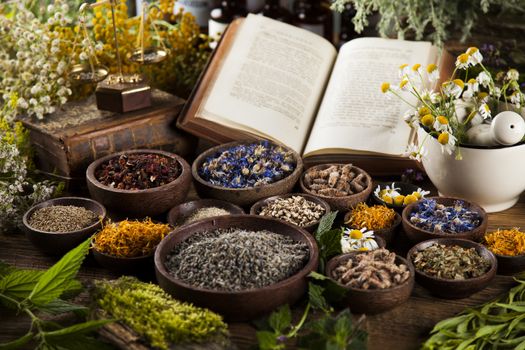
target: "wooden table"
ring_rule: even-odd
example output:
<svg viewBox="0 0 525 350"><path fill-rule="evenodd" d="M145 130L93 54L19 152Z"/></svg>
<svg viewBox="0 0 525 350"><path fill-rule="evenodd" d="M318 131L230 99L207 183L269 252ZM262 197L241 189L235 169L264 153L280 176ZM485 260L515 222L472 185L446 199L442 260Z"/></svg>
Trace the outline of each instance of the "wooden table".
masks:
<svg viewBox="0 0 525 350"><path fill-rule="evenodd" d="M366 317L366 328L369 335L368 348L372 350L393 349L418 349L421 343L428 337L428 333L438 321L452 316L468 307L480 304L490 300L506 292L513 283L512 277L498 275L493 281L490 286L466 299L454 300L446 300L433 297L424 289L416 284L414 291L408 302L390 311L378 315ZM58 259L46 256L35 249L22 234L0 235L0 260L19 267L44 269L52 265ZM499 227L515 226L525 228L525 195L522 195L520 201L516 206L504 212L489 215L489 230L493 230ZM28 321L22 317L16 317L2 312L0 316L0 343L8 341L24 334L27 329ZM255 344L255 329L249 324L231 324L230 329L233 342L241 349L247 349ZM113 278L118 276L98 266L89 256L79 274L81 280L90 280L98 278ZM190 197L196 197L193 191Z"/></svg>

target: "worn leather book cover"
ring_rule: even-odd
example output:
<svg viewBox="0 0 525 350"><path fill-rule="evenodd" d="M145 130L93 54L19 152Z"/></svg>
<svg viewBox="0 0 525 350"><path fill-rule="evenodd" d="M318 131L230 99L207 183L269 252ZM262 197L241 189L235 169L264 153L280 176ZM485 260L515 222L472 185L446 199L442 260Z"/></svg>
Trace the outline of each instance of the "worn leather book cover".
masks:
<svg viewBox="0 0 525 350"><path fill-rule="evenodd" d="M23 119L23 124L30 132L30 139L35 151L37 168L43 172L63 179L67 181L84 179L86 168L93 160L109 154L125 150L142 148L161 149L187 157L192 155L196 145L196 138L176 128L176 119L184 104L183 99L159 90L152 90L152 106L147 108L122 114L98 110L94 96L82 101L68 103L41 121L30 119Z"/></svg>

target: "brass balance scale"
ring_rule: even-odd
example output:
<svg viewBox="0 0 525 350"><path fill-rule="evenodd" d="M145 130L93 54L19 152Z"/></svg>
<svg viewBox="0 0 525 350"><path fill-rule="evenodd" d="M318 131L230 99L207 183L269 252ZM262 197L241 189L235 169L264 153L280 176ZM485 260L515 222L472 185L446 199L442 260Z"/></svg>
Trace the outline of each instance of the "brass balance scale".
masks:
<svg viewBox="0 0 525 350"><path fill-rule="evenodd" d="M73 66L69 77L79 84L98 83L95 93L98 109L121 113L137 110L151 106L151 88L140 74L123 74L121 57L120 57L115 17L115 6L119 0L104 0L93 4L83 3L79 9L79 21L85 41L88 47L88 64L80 64ZM111 8L115 53L117 58L118 70L117 74L109 74L109 69L100 64L95 54L94 44L89 36L84 17L86 10L109 4ZM146 16L151 8L156 6L143 2L141 9L141 19L137 39L137 48L127 56L128 60L144 65L159 63L167 58L169 51L161 40L160 41L161 48L144 46L146 32L145 28ZM153 28L160 39L156 25L152 23Z"/></svg>

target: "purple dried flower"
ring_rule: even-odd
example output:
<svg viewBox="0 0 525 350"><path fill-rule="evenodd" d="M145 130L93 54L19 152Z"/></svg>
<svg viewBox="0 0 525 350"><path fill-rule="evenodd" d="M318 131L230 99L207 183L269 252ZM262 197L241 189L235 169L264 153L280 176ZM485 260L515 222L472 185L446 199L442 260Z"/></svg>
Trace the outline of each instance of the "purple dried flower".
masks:
<svg viewBox="0 0 525 350"><path fill-rule="evenodd" d="M410 214L410 221L416 226L430 232L439 233L447 233L451 234L465 232L472 230L480 225L481 221L481 217L478 212L467 209L464 202L460 201L456 201L453 206L446 206L442 204L438 204L435 199L424 199L419 201L415 211Z"/></svg>

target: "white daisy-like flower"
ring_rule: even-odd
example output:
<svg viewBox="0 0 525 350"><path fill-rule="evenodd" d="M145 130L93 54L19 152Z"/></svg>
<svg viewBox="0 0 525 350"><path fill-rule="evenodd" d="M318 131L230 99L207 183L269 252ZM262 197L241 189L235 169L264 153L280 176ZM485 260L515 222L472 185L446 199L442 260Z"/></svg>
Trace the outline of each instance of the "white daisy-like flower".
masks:
<svg viewBox="0 0 525 350"><path fill-rule="evenodd" d="M487 103L483 103L479 108L479 113L483 118L484 119L490 118L491 116L491 111Z"/></svg>
<svg viewBox="0 0 525 350"><path fill-rule="evenodd" d="M488 87L491 81L491 77L490 76L487 72L483 71L481 72L480 72L476 78L477 82L483 87Z"/></svg>
<svg viewBox="0 0 525 350"><path fill-rule="evenodd" d="M501 97L502 93L501 88L497 87L494 87L493 92L492 90L492 95L497 99L499 99Z"/></svg>
<svg viewBox="0 0 525 350"><path fill-rule="evenodd" d="M343 235L341 241L341 246L343 253L346 253L357 250L373 250L379 248L377 243L374 238L374 231L369 231L365 228L359 229L361 230L347 228L343 230Z"/></svg>
<svg viewBox="0 0 525 350"><path fill-rule="evenodd" d="M435 104L439 102L440 96L439 94L433 91L425 89L420 94L422 100L427 101L433 104Z"/></svg>
<svg viewBox="0 0 525 350"><path fill-rule="evenodd" d="M475 96L478 91L479 93L479 84L476 79L471 78L467 83L467 87L462 96L464 98L471 98Z"/></svg>
<svg viewBox="0 0 525 350"><path fill-rule="evenodd" d="M447 118L441 115L437 117L436 117L435 121L433 125L433 128L438 131L442 132L444 131L451 132L451 130L449 122Z"/></svg>
<svg viewBox="0 0 525 350"><path fill-rule="evenodd" d="M431 64L428 65L426 69L427 71L427 75L430 82L432 83L436 82L439 78L439 72L438 68L436 64L431 63Z"/></svg>
<svg viewBox="0 0 525 350"><path fill-rule="evenodd" d="M419 199L423 198L429 194L430 194L430 191L426 191L421 188L419 188L412 194L415 194L418 199Z"/></svg>
<svg viewBox="0 0 525 350"><path fill-rule="evenodd" d="M521 92L517 91L515 91L511 94L510 98L510 102L514 104L517 108L520 108L522 99L522 95Z"/></svg>
<svg viewBox="0 0 525 350"><path fill-rule="evenodd" d="M509 69L506 74L505 77L505 79L511 81L515 81L519 80L519 72L515 69Z"/></svg>
<svg viewBox="0 0 525 350"><path fill-rule="evenodd" d="M470 47L466 52L469 57L470 58L468 58L471 65L474 66L482 62L483 58L483 57L481 53L478 48L474 47Z"/></svg>
<svg viewBox="0 0 525 350"><path fill-rule="evenodd" d="M442 132L438 137L438 142L439 142L441 146L442 152L446 151L449 155L453 153L455 151L457 139L455 136L450 133L446 132Z"/></svg>
<svg viewBox="0 0 525 350"><path fill-rule="evenodd" d="M413 143L408 145L406 150L404 154L402 155L404 156L417 161L421 161L423 157L425 157L428 155L428 151L422 146L418 146Z"/></svg>
<svg viewBox="0 0 525 350"><path fill-rule="evenodd" d="M419 113L418 115L417 111L408 111L404 114L403 118L406 123L411 127L417 127L419 123Z"/></svg>
<svg viewBox="0 0 525 350"><path fill-rule="evenodd" d="M409 65L407 64L402 64L399 68L399 73L398 71L399 78L404 78L409 73L410 69Z"/></svg>
<svg viewBox="0 0 525 350"><path fill-rule="evenodd" d="M466 53L463 53L458 56L455 63L456 67L460 69L465 69L472 65L472 63L469 59L470 56Z"/></svg>
<svg viewBox="0 0 525 350"><path fill-rule="evenodd" d="M460 97L462 93L464 88L464 84L462 80L458 79L457 79L443 83L443 88L442 90L444 95L448 97L452 97L456 99Z"/></svg>
<svg viewBox="0 0 525 350"><path fill-rule="evenodd" d="M423 77L424 70L420 63L416 63L418 64L414 64L410 69L408 73L409 76L415 78L419 79L422 75Z"/></svg>

